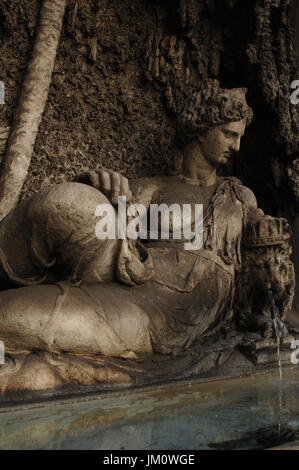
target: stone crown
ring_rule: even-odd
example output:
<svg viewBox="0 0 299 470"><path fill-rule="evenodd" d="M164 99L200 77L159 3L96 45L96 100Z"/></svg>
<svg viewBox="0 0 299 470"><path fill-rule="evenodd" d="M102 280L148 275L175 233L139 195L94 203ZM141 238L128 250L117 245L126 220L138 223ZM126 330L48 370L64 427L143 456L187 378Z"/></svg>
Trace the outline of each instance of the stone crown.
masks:
<svg viewBox="0 0 299 470"><path fill-rule="evenodd" d="M269 216L264 216L256 221L249 223L246 229L244 240L245 242L245 246L252 247L260 247L265 246L278 245L283 244L286 240L290 238L289 224L286 219L282 218L276 218Z"/></svg>

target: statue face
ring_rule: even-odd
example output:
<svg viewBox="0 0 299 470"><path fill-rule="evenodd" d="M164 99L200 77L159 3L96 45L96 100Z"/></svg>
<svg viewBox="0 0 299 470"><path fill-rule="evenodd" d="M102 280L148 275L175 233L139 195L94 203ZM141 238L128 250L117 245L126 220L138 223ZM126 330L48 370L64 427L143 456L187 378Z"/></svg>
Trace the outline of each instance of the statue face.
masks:
<svg viewBox="0 0 299 470"><path fill-rule="evenodd" d="M236 122L232 122L216 126L208 132L207 136L199 139L199 144L201 152L206 161L210 163L211 166L215 167L221 164L227 163L233 152L239 151L241 138L244 134L245 130L245 120L241 120Z"/></svg>

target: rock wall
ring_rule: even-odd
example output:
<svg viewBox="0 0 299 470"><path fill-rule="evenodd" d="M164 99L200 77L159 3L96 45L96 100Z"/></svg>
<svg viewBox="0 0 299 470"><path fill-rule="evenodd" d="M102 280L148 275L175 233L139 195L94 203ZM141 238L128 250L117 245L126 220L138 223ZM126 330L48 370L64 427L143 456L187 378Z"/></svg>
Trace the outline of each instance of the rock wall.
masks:
<svg viewBox="0 0 299 470"><path fill-rule="evenodd" d="M291 23L293 31L294 44L295 48L295 54L297 63L299 63L299 3L297 0L293 0L291 14Z"/></svg>

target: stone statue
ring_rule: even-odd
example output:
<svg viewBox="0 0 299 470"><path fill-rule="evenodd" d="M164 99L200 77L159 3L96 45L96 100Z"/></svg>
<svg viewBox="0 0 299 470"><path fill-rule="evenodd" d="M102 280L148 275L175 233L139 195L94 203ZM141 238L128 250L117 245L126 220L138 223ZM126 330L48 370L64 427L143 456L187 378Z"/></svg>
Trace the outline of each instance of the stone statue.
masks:
<svg viewBox="0 0 299 470"><path fill-rule="evenodd" d="M178 117L178 135L183 147L182 173L176 176L145 178L130 182L120 174L102 169L81 174L76 182L50 186L21 203L0 223L0 277L3 290L0 294L0 339L6 344L7 362L0 370L0 390L5 394L23 391L47 391L53 393L79 385L108 387L133 385L195 375L221 364L219 350L233 346L234 335L229 335L224 347L222 332L237 329L239 337L248 329L261 331L264 336L274 335L268 297L271 292L281 320L291 303L294 291L293 267L290 261L289 235L286 220L266 216L258 209L254 194L235 177L217 177L216 170L220 164L225 164L239 148L246 126L250 124L253 114L245 99L246 89L221 89L217 80L208 80L202 88L187 99ZM101 204L112 204L116 227L118 222L116 207L118 195L149 208L151 204L203 204L203 246L199 249L185 250L186 239L164 239L161 235L164 226L161 219L157 239L136 240L128 239L98 239L94 233L97 222L96 209ZM174 217L170 222L170 233L176 229Z"/></svg>

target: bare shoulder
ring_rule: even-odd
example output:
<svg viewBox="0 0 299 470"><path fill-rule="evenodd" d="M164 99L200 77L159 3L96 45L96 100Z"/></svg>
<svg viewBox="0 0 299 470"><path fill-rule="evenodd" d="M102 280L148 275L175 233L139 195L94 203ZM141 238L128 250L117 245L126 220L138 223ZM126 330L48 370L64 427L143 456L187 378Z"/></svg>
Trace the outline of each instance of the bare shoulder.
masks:
<svg viewBox="0 0 299 470"><path fill-rule="evenodd" d="M246 186L244 185L239 181L237 185L238 194L243 203L245 204L248 210L255 209L257 208L257 201L255 196L252 190Z"/></svg>

